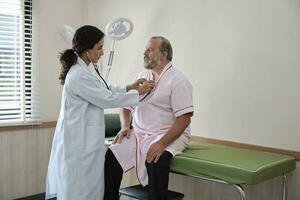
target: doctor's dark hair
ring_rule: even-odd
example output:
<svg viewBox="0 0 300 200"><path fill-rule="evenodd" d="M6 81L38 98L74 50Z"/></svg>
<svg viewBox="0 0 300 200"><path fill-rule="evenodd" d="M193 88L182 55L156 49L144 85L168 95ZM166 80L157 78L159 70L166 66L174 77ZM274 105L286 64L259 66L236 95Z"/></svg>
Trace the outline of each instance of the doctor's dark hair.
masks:
<svg viewBox="0 0 300 200"><path fill-rule="evenodd" d="M161 41L161 43L159 49L162 52L167 52L167 59L170 61L172 61L173 53L172 47L170 42L169 41L169 40L162 36L154 36L150 38L153 39L160 39Z"/></svg>
<svg viewBox="0 0 300 200"><path fill-rule="evenodd" d="M60 53L60 57L59 59L62 65L61 70L61 72L59 78L61 84L64 85L65 79L69 70L77 61L77 56L81 56L84 51L93 48L95 44L99 42L100 40L104 38L104 33L96 27L89 25L85 25L76 30L75 34L72 40L72 49L67 49Z"/></svg>

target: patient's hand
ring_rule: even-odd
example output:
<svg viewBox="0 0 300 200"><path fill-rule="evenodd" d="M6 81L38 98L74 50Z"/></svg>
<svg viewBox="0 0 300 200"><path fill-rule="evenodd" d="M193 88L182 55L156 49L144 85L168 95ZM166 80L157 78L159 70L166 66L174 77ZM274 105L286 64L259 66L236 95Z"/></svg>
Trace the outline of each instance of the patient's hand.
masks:
<svg viewBox="0 0 300 200"><path fill-rule="evenodd" d="M129 127L122 127L122 128L118 133L116 137L114 139L112 143L114 143L112 144L119 143L119 145L122 141L124 137L130 138L130 135L131 131Z"/></svg>
<svg viewBox="0 0 300 200"><path fill-rule="evenodd" d="M151 145L150 146L147 153L146 157L146 161L149 163L153 162L156 163L159 159L160 157L163 153L166 147L162 142L158 141L156 142L155 142Z"/></svg>

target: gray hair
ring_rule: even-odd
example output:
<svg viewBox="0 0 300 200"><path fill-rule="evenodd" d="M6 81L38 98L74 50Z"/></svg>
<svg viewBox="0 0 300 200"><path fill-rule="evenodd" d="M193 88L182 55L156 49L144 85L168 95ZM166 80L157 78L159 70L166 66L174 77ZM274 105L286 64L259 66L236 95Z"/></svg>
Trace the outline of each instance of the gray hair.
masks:
<svg viewBox="0 0 300 200"><path fill-rule="evenodd" d="M172 61L173 53L172 47L169 41L169 40L162 36L154 36L150 38L153 39L159 39L161 40L161 44L159 48L160 51L163 52L167 52L167 59L170 61Z"/></svg>

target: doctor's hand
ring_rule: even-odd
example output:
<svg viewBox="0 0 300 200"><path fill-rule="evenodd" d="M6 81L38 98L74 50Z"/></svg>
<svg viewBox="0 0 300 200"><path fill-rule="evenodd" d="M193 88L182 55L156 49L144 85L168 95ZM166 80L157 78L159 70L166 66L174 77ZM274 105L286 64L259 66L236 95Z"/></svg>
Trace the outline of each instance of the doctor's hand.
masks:
<svg viewBox="0 0 300 200"><path fill-rule="evenodd" d="M129 127L122 127L120 131L119 131L117 135L114 139L112 143L114 143L112 144L119 143L119 145L122 141L124 137L130 138L130 135L131 131Z"/></svg>
<svg viewBox="0 0 300 200"><path fill-rule="evenodd" d="M140 79L138 79L134 82L133 83L126 86L126 91L133 90L131 89L136 89L136 90L147 80L143 78Z"/></svg>
<svg viewBox="0 0 300 200"><path fill-rule="evenodd" d="M159 159L160 157L164 152L166 147L162 142L158 141L154 143L149 147L146 157L146 161L149 163L153 162L153 160L155 164Z"/></svg>
<svg viewBox="0 0 300 200"><path fill-rule="evenodd" d="M151 80L147 80L149 81L145 81L140 85L141 86L137 88L137 90L141 96L142 95L145 94L149 92L154 88L155 84L155 82Z"/></svg>

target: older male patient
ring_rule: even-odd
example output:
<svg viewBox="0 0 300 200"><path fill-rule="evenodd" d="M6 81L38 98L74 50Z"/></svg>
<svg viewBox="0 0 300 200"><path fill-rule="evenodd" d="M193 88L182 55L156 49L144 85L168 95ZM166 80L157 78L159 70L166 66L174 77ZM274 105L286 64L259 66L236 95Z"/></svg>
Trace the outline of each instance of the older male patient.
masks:
<svg viewBox="0 0 300 200"><path fill-rule="evenodd" d="M119 189L123 173L135 167L139 182L144 186L148 185L150 198L152 200L166 200L169 180L169 164L172 157L182 152L186 147L190 139L190 130L189 126L193 112L193 107L192 86L185 76L176 69L172 63L172 48L170 43L165 37L157 36L150 39L146 47L144 54L144 66L146 70L138 75L137 78L144 78L155 81L155 87L147 94L142 98L137 106L121 109L120 116L122 128L107 151L105 161L105 200L114 200L119 199ZM131 115L133 118L132 124L133 130L130 129L130 123Z"/></svg>

